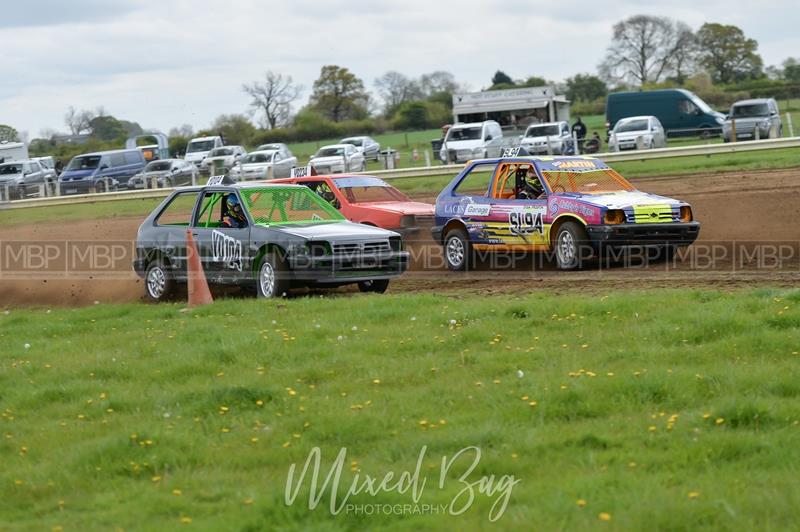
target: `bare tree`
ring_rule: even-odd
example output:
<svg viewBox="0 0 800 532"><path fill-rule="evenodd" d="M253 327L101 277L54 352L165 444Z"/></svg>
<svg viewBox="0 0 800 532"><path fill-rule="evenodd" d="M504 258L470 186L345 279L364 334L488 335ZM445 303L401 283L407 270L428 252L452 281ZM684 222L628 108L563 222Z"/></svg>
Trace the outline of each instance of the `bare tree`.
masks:
<svg viewBox="0 0 800 532"><path fill-rule="evenodd" d="M422 92L418 83L399 72L395 71L389 71L375 80L375 85L384 103L385 111L390 112L395 109L401 104L408 101L422 98Z"/></svg>
<svg viewBox="0 0 800 532"><path fill-rule="evenodd" d="M605 57L599 68L601 75L611 82L630 81L640 85L660 81L670 73L676 44L676 25L668 18L643 15L635 15L614 25L612 42L608 49Z"/></svg>
<svg viewBox="0 0 800 532"><path fill-rule="evenodd" d="M676 81L682 85L696 70L699 50L696 35L687 24L679 21L675 23L675 34L674 45L671 54L672 71Z"/></svg>
<svg viewBox="0 0 800 532"><path fill-rule="evenodd" d="M302 86L294 84L291 76L285 76L271 71L267 71L263 82L254 82L250 84L243 84L242 90L252 98L250 106L257 111L263 112L266 123L271 130L288 120L291 105L300 95L303 90Z"/></svg>
<svg viewBox="0 0 800 532"><path fill-rule="evenodd" d="M70 106L64 117L65 124L73 135L78 135L84 132L87 132L91 130L90 122L95 116L91 111L85 110L78 111L72 106Z"/></svg>
<svg viewBox="0 0 800 532"><path fill-rule="evenodd" d="M443 92L452 93L464 89L455 81L455 77L451 73L444 71L435 71L421 76L419 84L424 96L428 97L434 94Z"/></svg>

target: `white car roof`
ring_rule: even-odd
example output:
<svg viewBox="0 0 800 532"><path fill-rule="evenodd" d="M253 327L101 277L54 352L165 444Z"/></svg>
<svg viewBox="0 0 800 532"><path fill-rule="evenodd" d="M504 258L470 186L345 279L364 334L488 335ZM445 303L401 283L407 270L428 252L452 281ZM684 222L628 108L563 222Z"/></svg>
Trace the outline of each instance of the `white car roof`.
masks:
<svg viewBox="0 0 800 532"><path fill-rule="evenodd" d="M350 147L353 145L347 144L332 144L334 145L329 145L323 146L319 149L334 148L343 148Z"/></svg>
<svg viewBox="0 0 800 532"><path fill-rule="evenodd" d="M618 123L623 122L631 121L635 120L650 119L657 118L651 115L641 115L639 116L627 117L619 120Z"/></svg>
<svg viewBox="0 0 800 532"><path fill-rule="evenodd" d="M190 143L191 142L200 141L214 140L220 137L216 136L207 136L205 137L199 137L191 139Z"/></svg>

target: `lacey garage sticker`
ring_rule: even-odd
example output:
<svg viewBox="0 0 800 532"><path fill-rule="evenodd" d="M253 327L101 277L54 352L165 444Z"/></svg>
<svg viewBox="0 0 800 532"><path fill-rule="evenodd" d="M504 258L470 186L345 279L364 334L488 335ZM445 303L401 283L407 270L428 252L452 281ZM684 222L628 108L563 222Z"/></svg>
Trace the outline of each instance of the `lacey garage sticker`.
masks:
<svg viewBox="0 0 800 532"><path fill-rule="evenodd" d="M491 205L485 204L473 204L466 205L466 208L464 212L464 216L488 216L490 213Z"/></svg>
<svg viewBox="0 0 800 532"><path fill-rule="evenodd" d="M509 213L509 226L511 234L524 235L535 233L543 234L543 217L546 211L546 206L539 206L535 207L528 207L514 210Z"/></svg>

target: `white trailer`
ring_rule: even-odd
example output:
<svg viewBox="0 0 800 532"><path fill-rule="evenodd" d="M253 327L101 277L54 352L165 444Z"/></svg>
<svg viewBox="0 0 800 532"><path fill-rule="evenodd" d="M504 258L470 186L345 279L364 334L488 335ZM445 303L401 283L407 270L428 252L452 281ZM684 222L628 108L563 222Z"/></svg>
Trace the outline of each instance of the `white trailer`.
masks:
<svg viewBox="0 0 800 532"><path fill-rule="evenodd" d="M0 142L0 162L6 162L18 160L26 160L29 158L27 146L24 143L3 141L4 142Z"/></svg>

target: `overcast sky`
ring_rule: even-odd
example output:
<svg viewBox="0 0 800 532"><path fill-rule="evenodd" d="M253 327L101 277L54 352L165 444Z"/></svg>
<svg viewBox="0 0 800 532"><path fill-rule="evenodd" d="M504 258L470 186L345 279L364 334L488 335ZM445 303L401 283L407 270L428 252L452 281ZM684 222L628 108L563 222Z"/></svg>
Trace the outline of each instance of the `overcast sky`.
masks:
<svg viewBox="0 0 800 532"><path fill-rule="evenodd" d="M433 70L447 70L476 91L484 87L498 68L517 79L535 75L558 81L579 72L594 73L610 39L612 24L633 14L664 15L687 22L694 30L706 21L737 25L758 42L765 65L780 64L787 56L800 56L800 12L795 1L782 0L740 3L717 0L626 1L612 2L509 0L498 2L471 0L448 1L438 0L294 0L290 1L222 0L16 0L2 3L0 14L0 80L0 121L36 137L43 128L66 130L62 119L68 106L92 109L102 105L111 115L165 131L188 122L196 129L207 127L220 114L248 112L248 98L241 90L242 83L259 79L267 69L287 74L306 87L303 104L322 65L335 64L351 69L372 91L375 78L392 69L413 77Z"/></svg>

